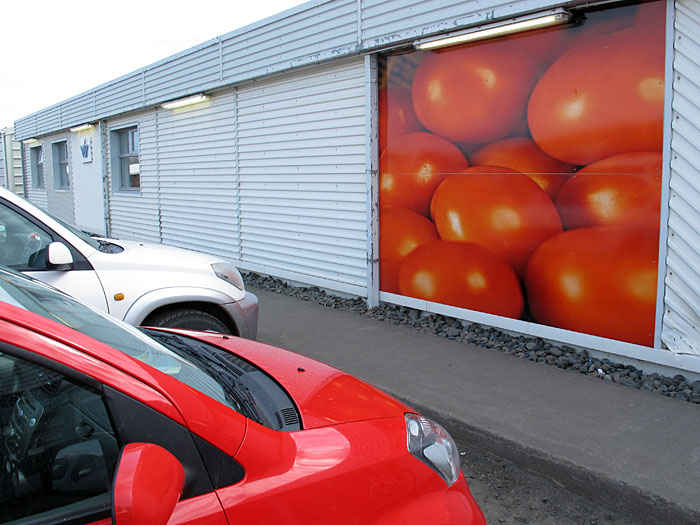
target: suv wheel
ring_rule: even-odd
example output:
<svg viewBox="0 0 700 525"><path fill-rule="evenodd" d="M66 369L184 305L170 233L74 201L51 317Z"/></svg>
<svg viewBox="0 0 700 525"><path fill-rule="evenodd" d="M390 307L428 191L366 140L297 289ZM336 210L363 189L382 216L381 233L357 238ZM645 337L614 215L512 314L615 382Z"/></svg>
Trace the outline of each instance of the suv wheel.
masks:
<svg viewBox="0 0 700 525"><path fill-rule="evenodd" d="M189 308L181 308L160 313L148 318L143 324L149 326L168 328L211 331L227 334L231 334L231 330L219 319L213 315L203 311Z"/></svg>

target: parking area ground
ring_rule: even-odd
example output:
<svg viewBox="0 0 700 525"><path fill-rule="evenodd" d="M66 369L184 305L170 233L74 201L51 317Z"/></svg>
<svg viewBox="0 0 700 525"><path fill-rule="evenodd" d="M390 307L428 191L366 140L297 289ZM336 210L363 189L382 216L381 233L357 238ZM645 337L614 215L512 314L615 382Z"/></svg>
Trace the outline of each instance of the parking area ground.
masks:
<svg viewBox="0 0 700 525"><path fill-rule="evenodd" d="M700 523L700 406L530 362L494 351L438 337L282 295L251 287L260 299L259 340L310 356L352 373L403 400L425 413L445 423L458 441L492 453L523 468L550 479L576 493L654 523Z"/></svg>

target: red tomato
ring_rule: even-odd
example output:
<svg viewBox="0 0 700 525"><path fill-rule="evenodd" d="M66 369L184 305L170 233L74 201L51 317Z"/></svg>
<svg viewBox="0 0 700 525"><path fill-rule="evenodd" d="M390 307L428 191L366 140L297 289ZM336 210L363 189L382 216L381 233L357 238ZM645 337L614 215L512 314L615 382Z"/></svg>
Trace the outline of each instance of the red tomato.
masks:
<svg viewBox="0 0 700 525"><path fill-rule="evenodd" d="M487 248L510 263L517 273L521 274L528 257L541 242L562 230L561 221L554 205L545 192L531 179L520 173L505 173L505 168L480 166L469 168L471 172L448 177L436 190L432 204L433 218L440 236L443 240L475 243Z"/></svg>
<svg viewBox="0 0 700 525"><path fill-rule="evenodd" d="M569 37L564 45L560 50L560 55L562 55L575 47L600 36L616 32L631 27L634 22L634 14L635 6L628 6L613 8L605 7L596 9L583 13L579 23L575 25L567 31Z"/></svg>
<svg viewBox="0 0 700 525"><path fill-rule="evenodd" d="M554 200L560 188L574 170L575 166L554 159L543 152L531 139L522 137L513 137L489 144L472 153L469 157L471 165L484 165L503 166L524 174L532 179Z"/></svg>
<svg viewBox="0 0 700 525"><path fill-rule="evenodd" d="M536 320L542 324L648 346L653 345L657 282L658 230L653 228L627 227L596 227L567 231L552 237L540 245L529 260L525 275L525 285L531 312Z"/></svg>
<svg viewBox="0 0 700 525"><path fill-rule="evenodd" d="M602 160L583 168L569 179L560 190L556 203L565 229L581 228L591 226L605 226L641 224L657 227L660 217L662 154L658 152L635 152L616 155Z"/></svg>
<svg viewBox="0 0 700 525"><path fill-rule="evenodd" d="M413 109L410 89L393 85L389 85L388 87L380 90L378 94L379 124L379 151L382 152L390 140L400 135L415 131L419 131L423 129L415 115Z"/></svg>
<svg viewBox="0 0 700 525"><path fill-rule="evenodd" d="M549 65L557 58L561 55L561 49L567 42L569 38L569 33L566 29L559 27L553 27L519 33L506 37L507 40L515 43L527 52L538 66L545 67Z"/></svg>
<svg viewBox="0 0 700 525"><path fill-rule="evenodd" d="M400 136L393 140L380 157L379 191L380 205L385 206L389 205L409 208L428 217L430 202L434 191L441 181L451 174L459 172L469 166L468 161L457 146L435 135L423 131Z"/></svg>
<svg viewBox="0 0 700 525"><path fill-rule="evenodd" d="M648 31L653 31L657 32L655 38L663 37L665 33L666 5L666 1L657 1L653 2L648 2L638 5L634 25Z"/></svg>
<svg viewBox="0 0 700 525"><path fill-rule="evenodd" d="M412 89L414 108L417 116L426 128L455 142L481 144L507 136L520 122L525 114L525 107L536 76L536 71L533 59L523 50L509 42L490 42L428 54L417 68Z"/></svg>
<svg viewBox="0 0 700 525"><path fill-rule="evenodd" d="M433 222L422 215L407 209L391 207L381 207L379 215L380 235L379 239L380 279L380 286L381 290L393 293L400 293L399 289L398 272L400 264L406 256L419 247L439 238Z"/></svg>
<svg viewBox="0 0 700 525"><path fill-rule="evenodd" d="M648 39L643 31L628 29L617 33L596 38L571 50L555 63L538 82L531 96L528 109L528 118L531 135L537 144L545 153L564 162L583 165L623 152L661 149L663 136L664 87L664 47L655 39Z"/></svg>
<svg viewBox="0 0 700 525"><path fill-rule="evenodd" d="M405 259L400 268L399 277L401 293L408 296L448 305L514 318L520 318L523 308L523 297L520 283L509 265L501 259L477 244L434 241L416 250Z"/></svg>

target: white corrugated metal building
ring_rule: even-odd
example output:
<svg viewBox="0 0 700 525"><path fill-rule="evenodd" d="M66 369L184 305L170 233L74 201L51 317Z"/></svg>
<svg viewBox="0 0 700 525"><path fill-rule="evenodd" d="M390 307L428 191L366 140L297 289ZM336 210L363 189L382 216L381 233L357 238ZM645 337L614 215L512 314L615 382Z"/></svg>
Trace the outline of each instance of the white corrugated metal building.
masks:
<svg viewBox="0 0 700 525"><path fill-rule="evenodd" d="M213 253L234 261L240 268L367 298L370 304L387 301L597 350L616 356L700 374L700 256L700 182L700 1L692 0L667 1L663 185L658 290L654 349L633 344L378 291L378 132L377 79L381 52L412 48L420 40L559 8L575 11L591 2L545 0L485 1L315 0L204 43L16 121L16 139L23 141L24 183L29 200L93 233L159 242ZM172 110L161 104L203 93L208 99ZM64 180L55 172L67 161L68 178ZM135 161L129 161L129 152L139 152Z"/></svg>
<svg viewBox="0 0 700 525"><path fill-rule="evenodd" d="M14 140L14 130L11 128L5 128L0 131L0 185L20 195L24 194L22 167L21 144Z"/></svg>

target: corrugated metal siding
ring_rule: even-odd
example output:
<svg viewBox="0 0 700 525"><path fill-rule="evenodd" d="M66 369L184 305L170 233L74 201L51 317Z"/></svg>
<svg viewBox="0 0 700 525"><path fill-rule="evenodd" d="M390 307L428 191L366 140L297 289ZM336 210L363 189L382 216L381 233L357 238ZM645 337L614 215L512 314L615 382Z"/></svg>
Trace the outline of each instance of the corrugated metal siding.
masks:
<svg viewBox="0 0 700 525"><path fill-rule="evenodd" d="M203 90L217 89L302 66L369 51L490 20L553 7L558 5L581 4L579 0L568 2L552 0L496 0L456 2L441 0L314 0L259 22L216 38L107 83L83 94L19 120L15 124L16 137L21 140L90 121L108 118Z"/></svg>
<svg viewBox="0 0 700 525"><path fill-rule="evenodd" d="M542 10L557 6L577 3L552 0L530 0L522 1L494 0L459 2L440 0L362 0L362 13L361 28L363 48L368 49L384 46L407 39L420 38L432 34L456 30L462 27L485 22L490 20L525 12Z"/></svg>
<svg viewBox="0 0 700 525"><path fill-rule="evenodd" d="M678 0L676 4L675 37L673 120L669 230L666 282L665 312L661 337L664 344L674 352L700 355L700 252L700 200L700 2L693 0Z"/></svg>
<svg viewBox="0 0 700 525"><path fill-rule="evenodd" d="M248 263L301 276L310 276L365 289L367 271L366 248L365 125L364 67L362 58L341 64L311 70L239 89L238 120L242 266Z"/></svg>
<svg viewBox="0 0 700 525"><path fill-rule="evenodd" d="M13 171L12 176L14 180L14 190L18 195L24 195L24 187L22 170L21 145L19 142L12 140L12 163Z"/></svg>
<svg viewBox="0 0 700 525"><path fill-rule="evenodd" d="M312 8L299 12L293 12L287 16L259 25L256 30L244 33L232 33L230 37L224 37L222 44L223 58L223 77L226 82L234 82L280 71L299 65L316 62L357 51L357 8L355 0L338 0L331 2L319 2Z"/></svg>
<svg viewBox="0 0 700 525"><path fill-rule="evenodd" d="M139 158L141 174L141 189L140 193L132 192L122 192L116 191L111 175L111 159L109 159L108 166L110 194L109 198L111 235L117 238L160 242L159 196L158 192L157 165L156 117L154 110L133 115L128 118L114 119L110 120L107 125L107 136L102 139L110 142L110 135L109 130L129 125L138 125L139 131ZM110 151L111 143L107 142L107 151Z"/></svg>
<svg viewBox="0 0 700 525"><path fill-rule="evenodd" d="M160 188L162 243L215 254L232 259L238 259L237 184L235 169L235 127L234 92L218 95L207 102L176 110L159 110L157 117L158 139L158 164Z"/></svg>
<svg viewBox="0 0 700 525"><path fill-rule="evenodd" d="M10 187L9 181L8 168L8 164L6 161L6 154L7 144L6 135L4 131L0 131L0 140L2 141L0 144L0 186L8 188Z"/></svg>
<svg viewBox="0 0 700 525"><path fill-rule="evenodd" d="M197 51L184 56L179 60L165 63L158 67L145 71L144 78L145 82L144 89L147 98L145 103L153 103L174 98L181 94L181 85L187 85L189 90L198 91L217 84L220 79L220 52L218 43L214 42L210 45L202 48Z"/></svg>
<svg viewBox="0 0 700 525"><path fill-rule="evenodd" d="M124 76L96 89L94 104L95 110L95 118L102 118L138 108L143 105L145 100L143 86L143 75L141 71L137 71ZM67 114L64 119L67 125L77 124L83 121L72 118Z"/></svg>

